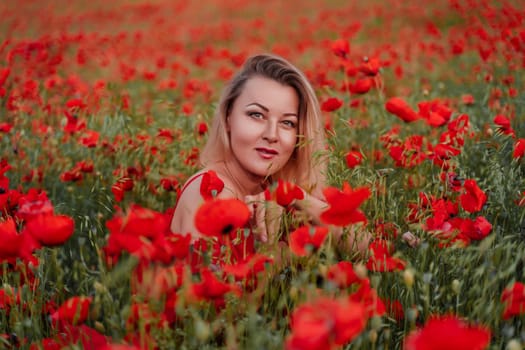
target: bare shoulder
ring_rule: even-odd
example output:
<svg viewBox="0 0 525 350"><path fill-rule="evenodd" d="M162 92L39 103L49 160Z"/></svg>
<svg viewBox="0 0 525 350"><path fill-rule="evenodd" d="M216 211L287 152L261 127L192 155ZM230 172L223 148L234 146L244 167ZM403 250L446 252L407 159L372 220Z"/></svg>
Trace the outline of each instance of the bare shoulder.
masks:
<svg viewBox="0 0 525 350"><path fill-rule="evenodd" d="M203 179L203 175L211 169L203 169L190 177L184 185L183 190L177 202L171 225L172 232L183 233L189 232L196 235L198 234L196 229L194 226L194 217L204 200L201 193L201 187ZM231 185L227 178L225 178L219 174L216 175L224 182L224 189L216 196L219 198L231 198L236 196L231 189Z"/></svg>

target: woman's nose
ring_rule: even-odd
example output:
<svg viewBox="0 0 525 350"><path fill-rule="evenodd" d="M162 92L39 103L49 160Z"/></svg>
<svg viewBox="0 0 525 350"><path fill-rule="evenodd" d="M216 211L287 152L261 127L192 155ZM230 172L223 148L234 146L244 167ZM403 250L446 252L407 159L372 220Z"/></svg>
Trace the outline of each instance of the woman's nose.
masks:
<svg viewBox="0 0 525 350"><path fill-rule="evenodd" d="M263 139L268 141L269 143L273 143L277 141L278 139L277 123L273 121L268 121L264 131L263 138Z"/></svg>

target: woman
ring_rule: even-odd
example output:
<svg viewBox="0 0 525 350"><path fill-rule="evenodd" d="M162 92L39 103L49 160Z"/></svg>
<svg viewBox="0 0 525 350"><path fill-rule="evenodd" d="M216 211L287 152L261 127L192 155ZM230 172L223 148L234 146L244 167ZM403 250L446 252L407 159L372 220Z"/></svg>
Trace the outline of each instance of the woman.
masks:
<svg viewBox="0 0 525 350"><path fill-rule="evenodd" d="M199 191L204 172L214 171L224 184L224 189L218 194L217 198L237 198L244 201L252 211L251 229L263 243L276 236L276 228L270 229L267 221L264 200L264 190L271 184L280 179L300 186L305 195L303 200L294 202L295 207L306 212L313 223L318 223L320 214L327 206L323 199L322 189L325 185L324 171L326 166L324 130L318 102L313 89L302 72L284 59L273 55L264 54L249 58L242 68L226 87L217 108L207 142L199 157L204 168L187 181L175 209L171 225L172 232L183 233L189 232L196 238L200 237L193 220L203 200Z"/></svg>

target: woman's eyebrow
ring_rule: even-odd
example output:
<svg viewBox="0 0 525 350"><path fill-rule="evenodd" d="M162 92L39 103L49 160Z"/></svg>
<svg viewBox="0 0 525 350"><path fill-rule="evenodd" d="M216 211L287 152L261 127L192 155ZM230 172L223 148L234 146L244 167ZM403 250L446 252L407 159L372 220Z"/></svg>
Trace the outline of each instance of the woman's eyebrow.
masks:
<svg viewBox="0 0 525 350"><path fill-rule="evenodd" d="M252 102L254 103L251 103L245 106L248 107L252 105L255 105L267 112L269 111L269 109L263 105L256 102Z"/></svg>
<svg viewBox="0 0 525 350"><path fill-rule="evenodd" d="M248 107L253 105L257 106L267 112L269 112L269 109L263 105L259 103L255 102L254 102L247 105L245 106ZM289 113L285 113L282 115L289 116L293 116L298 117L298 114L296 113L291 112Z"/></svg>

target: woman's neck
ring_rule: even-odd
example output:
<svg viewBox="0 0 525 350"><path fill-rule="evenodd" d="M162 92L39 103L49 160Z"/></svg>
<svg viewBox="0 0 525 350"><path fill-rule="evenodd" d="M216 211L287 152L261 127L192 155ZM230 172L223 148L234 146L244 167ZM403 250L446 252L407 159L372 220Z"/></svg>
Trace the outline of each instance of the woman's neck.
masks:
<svg viewBox="0 0 525 350"><path fill-rule="evenodd" d="M218 171L228 177L232 184L235 188L236 186L235 191L241 199L242 198L247 195L251 195L259 193L263 190L263 185L265 181L265 178L254 174L249 172L242 168L239 163L233 160L231 161L227 161L217 164L222 168Z"/></svg>

